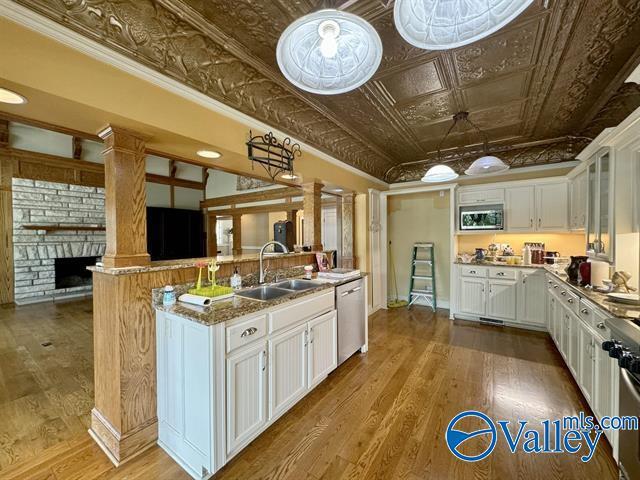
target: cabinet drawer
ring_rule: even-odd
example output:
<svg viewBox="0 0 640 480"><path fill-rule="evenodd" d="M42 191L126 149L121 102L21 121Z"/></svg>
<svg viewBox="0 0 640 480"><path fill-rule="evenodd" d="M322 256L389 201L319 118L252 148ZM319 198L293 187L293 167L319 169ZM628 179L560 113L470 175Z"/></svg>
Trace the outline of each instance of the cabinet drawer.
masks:
<svg viewBox="0 0 640 480"><path fill-rule="evenodd" d="M460 266L460 272L462 276L481 278L486 278L488 275L488 268L484 267L470 266Z"/></svg>
<svg viewBox="0 0 640 480"><path fill-rule="evenodd" d="M611 334L610 329L606 326L605 321L607 315L603 312L584 300L581 299L580 303L579 312L580 318L582 319L593 328L602 336L606 339L611 339Z"/></svg>
<svg viewBox="0 0 640 480"><path fill-rule="evenodd" d="M265 336L267 332L267 320L266 315L262 315L241 322L226 328L226 351L228 353L239 347L246 345Z"/></svg>
<svg viewBox="0 0 640 480"><path fill-rule="evenodd" d="M559 297L565 306L576 315L579 315L580 301L580 297L571 292L568 288L564 288L560 287Z"/></svg>
<svg viewBox="0 0 640 480"><path fill-rule="evenodd" d="M313 297L275 311L270 314L269 323L269 333L271 333L287 327L304 320L308 320L335 308L335 301L334 290L333 289L321 295Z"/></svg>
<svg viewBox="0 0 640 480"><path fill-rule="evenodd" d="M458 200L459 204L489 203L503 203L505 195L504 193L504 189L494 189L490 190L460 190L458 194Z"/></svg>
<svg viewBox="0 0 640 480"><path fill-rule="evenodd" d="M511 268L490 268L489 271L489 278L496 279L504 279L515 280L517 276L517 269Z"/></svg>

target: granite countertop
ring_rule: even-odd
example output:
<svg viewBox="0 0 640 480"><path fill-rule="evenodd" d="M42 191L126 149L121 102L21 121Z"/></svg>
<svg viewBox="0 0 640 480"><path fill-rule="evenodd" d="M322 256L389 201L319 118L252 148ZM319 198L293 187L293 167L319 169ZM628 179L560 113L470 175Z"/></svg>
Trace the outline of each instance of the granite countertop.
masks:
<svg viewBox="0 0 640 480"><path fill-rule="evenodd" d="M157 310L173 314L198 323L209 326L228 321L248 315L268 310L276 306L323 291L332 289L336 286L361 278L366 275L362 273L360 277L345 279L317 279L314 274L314 280L318 280L318 286L308 290L295 292L267 301L254 300L234 295L228 298L214 301L206 308L179 302L170 306L163 306L161 302L161 289L153 289L153 306ZM176 295L179 296L193 286L192 284L175 286Z"/></svg>
<svg viewBox="0 0 640 480"><path fill-rule="evenodd" d="M163 261L155 261L143 266L138 266L115 268L108 268L97 266L92 266L86 268L90 271L115 275L124 275L149 272L178 269L195 267L196 262L207 262L213 259L214 257L204 257L206 258L199 258L183 259ZM215 257L217 262L219 265L226 264L236 264L246 262L254 262L259 260L259 254L243 254L245 255L221 256ZM301 257L315 254L317 252L294 252L286 254L265 254L264 259L267 260L275 258L281 259L282 258Z"/></svg>
<svg viewBox="0 0 640 480"><path fill-rule="evenodd" d="M453 263L457 265L472 266L498 267L519 268L546 268L552 266L548 264L532 264L528 265L520 264L512 264L510 265L504 262L487 262L489 261L481 262L477 262L465 263L461 261L454 261Z"/></svg>
<svg viewBox="0 0 640 480"><path fill-rule="evenodd" d="M628 305L617 302L613 302L609 300L606 293L602 293L589 288L582 287L569 281L567 276L564 272L560 273L547 268L547 272L551 274L556 278L561 281L575 293L581 297L586 299L615 317L625 319L631 319L635 320L640 319L640 306Z"/></svg>

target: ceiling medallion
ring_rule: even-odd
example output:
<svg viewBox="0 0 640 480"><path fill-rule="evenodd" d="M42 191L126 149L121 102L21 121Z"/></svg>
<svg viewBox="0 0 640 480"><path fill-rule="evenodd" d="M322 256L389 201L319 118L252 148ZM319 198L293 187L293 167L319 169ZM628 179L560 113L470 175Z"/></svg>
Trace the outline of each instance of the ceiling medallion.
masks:
<svg viewBox="0 0 640 480"><path fill-rule="evenodd" d="M279 174L284 173L283 178L297 178L294 173L293 164L295 157L301 155L301 146L297 143L292 144L292 140L288 137L279 143L271 131L263 136L253 136L251 130L249 133L249 140L246 144L248 149L248 157L252 162L252 166L257 163L263 167L273 182Z"/></svg>
<svg viewBox="0 0 640 480"><path fill-rule="evenodd" d="M486 37L507 25L533 3L533 0L396 0L394 8L394 20L396 28L402 37L409 43L421 49L434 50L442 50L455 48L472 43Z"/></svg>
<svg viewBox="0 0 640 480"><path fill-rule="evenodd" d="M382 57L382 43L376 30L365 20L353 14L331 9L326 9L309 14L293 22L283 33L278 42L276 53L278 64L284 76L294 85L308 92L325 95L340 94L356 89L370 79L379 67Z"/></svg>

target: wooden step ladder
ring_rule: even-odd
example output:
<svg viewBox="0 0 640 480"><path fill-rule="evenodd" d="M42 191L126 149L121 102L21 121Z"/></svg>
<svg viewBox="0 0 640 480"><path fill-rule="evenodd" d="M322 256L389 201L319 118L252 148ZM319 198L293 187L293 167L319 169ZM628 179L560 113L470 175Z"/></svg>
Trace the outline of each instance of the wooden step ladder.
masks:
<svg viewBox="0 0 640 480"><path fill-rule="evenodd" d="M409 293L409 302L408 307L411 307L418 299L422 299L436 312L436 290L434 244L431 242L420 242L414 244L413 249Z"/></svg>

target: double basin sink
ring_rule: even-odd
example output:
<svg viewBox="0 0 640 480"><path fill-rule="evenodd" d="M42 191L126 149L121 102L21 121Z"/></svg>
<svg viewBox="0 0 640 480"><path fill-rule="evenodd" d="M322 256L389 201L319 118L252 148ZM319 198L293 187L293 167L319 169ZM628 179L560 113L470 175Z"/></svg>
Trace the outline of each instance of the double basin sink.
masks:
<svg viewBox="0 0 640 480"><path fill-rule="evenodd" d="M241 297L261 301L266 301L273 300L286 295L296 292L308 290L317 287L318 283L310 280L298 279L292 279L275 283L275 284L259 286L236 292L235 295Z"/></svg>

